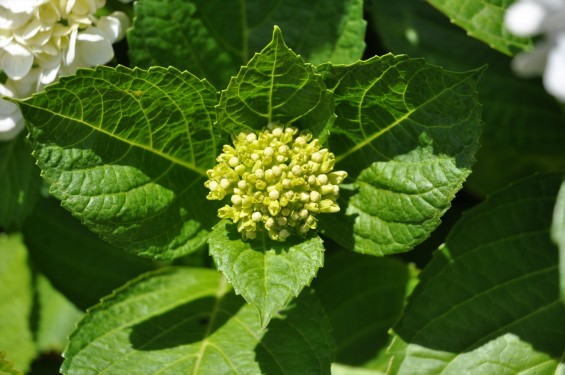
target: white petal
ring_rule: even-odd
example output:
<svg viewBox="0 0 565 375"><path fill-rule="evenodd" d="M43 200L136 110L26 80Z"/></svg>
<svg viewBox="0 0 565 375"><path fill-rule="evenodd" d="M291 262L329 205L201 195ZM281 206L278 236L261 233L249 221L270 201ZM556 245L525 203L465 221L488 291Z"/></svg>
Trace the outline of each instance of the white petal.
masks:
<svg viewBox="0 0 565 375"><path fill-rule="evenodd" d="M11 35L6 35L2 34L4 35L0 35L0 49L1 49L5 46L9 44L13 41L13 36Z"/></svg>
<svg viewBox="0 0 565 375"><path fill-rule="evenodd" d="M37 7L44 3L48 2L50 0L0 0L0 6L5 8L15 13L30 13Z"/></svg>
<svg viewBox="0 0 565 375"><path fill-rule="evenodd" d="M561 9L557 9L547 16L545 21L543 25L544 32L553 33L561 31L565 31L565 0Z"/></svg>
<svg viewBox="0 0 565 375"><path fill-rule="evenodd" d="M15 96L22 98L30 96L33 93L37 92L40 86L39 80L39 76L40 70L37 68L32 68L28 74L20 80L9 80L10 88L15 92Z"/></svg>
<svg viewBox="0 0 565 375"><path fill-rule="evenodd" d="M75 60L76 52L76 45L77 41L78 29L75 28L71 33L70 35L68 48L65 57L65 64L68 65L72 65L73 61Z"/></svg>
<svg viewBox="0 0 565 375"><path fill-rule="evenodd" d="M72 12L74 5L75 7L76 0L67 0L67 3L65 7L65 14L68 14Z"/></svg>
<svg viewBox="0 0 565 375"><path fill-rule="evenodd" d="M8 77L14 79L20 79L26 75L30 70L34 60L33 56L29 50L17 43L11 43L4 47L4 53L1 60L0 65Z"/></svg>
<svg viewBox="0 0 565 375"><path fill-rule="evenodd" d="M512 60L512 70L519 76L525 78L540 76L544 72L546 64L547 54L549 51L549 45L545 44L541 44L531 51L518 53Z"/></svg>
<svg viewBox="0 0 565 375"><path fill-rule="evenodd" d="M106 38L104 33L95 27L90 27L79 33L77 44L77 50L80 49L81 57L88 66L94 66L100 64L104 64L110 61L114 55L114 52L110 41Z"/></svg>
<svg viewBox="0 0 565 375"><path fill-rule="evenodd" d="M547 64L543 79L544 85L547 91L554 96L560 101L565 103L565 32L560 37L557 44L554 49L551 50L548 55Z"/></svg>
<svg viewBox="0 0 565 375"><path fill-rule="evenodd" d="M125 35L125 31L130 25L130 21L128 16L123 12L116 11L107 16L100 18L96 26L103 32L106 34L110 42L113 43L122 39Z"/></svg>
<svg viewBox="0 0 565 375"><path fill-rule="evenodd" d="M77 41L82 41L96 43L101 41L107 39L107 37L102 31L95 27L90 27L85 30L79 32L77 37Z"/></svg>
<svg viewBox="0 0 565 375"><path fill-rule="evenodd" d="M1 84L0 85L0 96L16 97L13 91L5 85Z"/></svg>
<svg viewBox="0 0 565 375"><path fill-rule="evenodd" d="M32 12L26 13L14 13L7 9L2 7L0 3L0 29L5 30L12 30L17 28L25 24L32 16Z"/></svg>
<svg viewBox="0 0 565 375"><path fill-rule="evenodd" d="M32 19L23 27L16 30L14 30L14 35L18 38L19 38L23 41L24 41L31 38L36 35L39 31L42 25L40 21L36 19Z"/></svg>
<svg viewBox="0 0 565 375"><path fill-rule="evenodd" d="M547 14L546 10L542 5L532 1L520 1L513 4L506 10L504 21L505 21L505 25L510 32L518 36L525 37L536 35L542 29L544 18L545 20Z"/></svg>
<svg viewBox="0 0 565 375"><path fill-rule="evenodd" d="M5 103L15 106L11 107L12 111L8 113L4 113L3 111L0 111L0 141L7 141L15 138L24 127L24 121L20 109L14 104L6 101L0 98L0 108L5 108Z"/></svg>
<svg viewBox="0 0 565 375"><path fill-rule="evenodd" d="M61 65L57 65L53 67L48 69L43 69L40 74L39 79L39 80L42 85L46 85L55 81Z"/></svg>

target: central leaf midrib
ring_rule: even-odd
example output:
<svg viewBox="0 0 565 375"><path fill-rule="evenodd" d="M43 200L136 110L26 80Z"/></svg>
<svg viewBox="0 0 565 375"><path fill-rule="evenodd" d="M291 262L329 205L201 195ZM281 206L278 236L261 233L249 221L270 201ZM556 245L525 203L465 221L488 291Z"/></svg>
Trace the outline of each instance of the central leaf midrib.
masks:
<svg viewBox="0 0 565 375"><path fill-rule="evenodd" d="M96 127L84 121L66 116L43 108L28 104L22 103L23 104L40 111L44 111L52 115L69 121L73 121L106 135L111 138L116 139L128 145L133 146L157 155L178 165L186 168L202 176L207 177L206 171L182 160L167 154L166 154L159 150L151 148L145 145L122 138L100 127Z"/></svg>
<svg viewBox="0 0 565 375"><path fill-rule="evenodd" d="M469 75L463 81L459 81L450 86L445 88L418 105L415 109L410 110L386 127L366 138L361 142L357 144L344 153L336 156L336 163L337 163L373 142L376 139L408 119L416 112L442 95L449 90L466 82L473 76ZM362 108L363 100L359 100L357 104L358 111L358 115L356 119L360 129L363 130L362 122L360 116ZM369 85L365 91L364 89L363 98L364 98L366 94L379 80L376 80Z"/></svg>

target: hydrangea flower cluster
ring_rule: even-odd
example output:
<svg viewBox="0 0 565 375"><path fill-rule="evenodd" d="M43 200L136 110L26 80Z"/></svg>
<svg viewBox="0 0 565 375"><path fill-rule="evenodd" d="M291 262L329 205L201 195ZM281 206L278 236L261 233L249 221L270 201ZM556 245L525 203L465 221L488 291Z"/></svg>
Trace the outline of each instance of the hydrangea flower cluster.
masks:
<svg viewBox="0 0 565 375"><path fill-rule="evenodd" d="M505 24L509 31L519 37L531 37L541 34L545 34L545 38L536 44L532 51L522 52L516 55L512 63L514 71L521 76L528 77L543 75L544 86L548 92L562 102L565 102L565 0L518 0L509 7L505 15Z"/></svg>
<svg viewBox="0 0 565 375"><path fill-rule="evenodd" d="M43 86L53 82L60 76L72 74L80 67L90 67L110 61L114 55L112 44L124 36L124 30L129 26L129 18L122 12L117 12L101 17L96 17L96 12L105 5L105 0L0 0L0 95L23 98L41 90ZM17 106L0 98L0 140L7 140L16 136L23 127L23 118Z"/></svg>
<svg viewBox="0 0 565 375"><path fill-rule="evenodd" d="M209 178L204 184L210 191L207 198L211 200L221 200L227 195L231 195L231 205L227 205L219 209L218 214L220 218L230 219L237 224L238 231L242 233L244 239L254 239L260 231L266 230L272 240L283 241L293 233L303 236L310 230L317 228L317 221L315 217L318 213L332 213L340 210L336 202L339 192L339 185L348 174L343 171L332 171L335 163L335 155L322 147L318 139L314 139L311 133L306 130L299 132L297 128L289 126L285 127L272 124L258 134L251 132L238 134L234 141L234 146L225 145L222 152L217 158L218 165L206 172Z"/></svg>

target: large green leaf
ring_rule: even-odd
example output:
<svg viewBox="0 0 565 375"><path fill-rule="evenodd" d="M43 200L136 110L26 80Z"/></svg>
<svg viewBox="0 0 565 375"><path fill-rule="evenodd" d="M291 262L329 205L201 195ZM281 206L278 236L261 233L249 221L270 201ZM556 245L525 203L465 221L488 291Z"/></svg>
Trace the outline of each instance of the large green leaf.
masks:
<svg viewBox="0 0 565 375"><path fill-rule="evenodd" d="M236 134L242 131L262 129L270 123L277 123L285 125L291 123L296 127L308 129L323 142L334 119L334 107L331 94L326 88L321 76L315 72L313 66L304 63L302 59L286 46L279 28L275 27L272 41L259 53L254 56L246 66L242 67L237 76L232 78L226 90L222 91L218 108L218 124L227 134Z"/></svg>
<svg viewBox="0 0 565 375"><path fill-rule="evenodd" d="M77 308L51 285L45 276L38 275L35 285L39 303L37 309L38 321L37 328L35 333L37 349L43 353L61 353L67 344L67 339L69 335L73 330L76 324L83 315Z"/></svg>
<svg viewBox="0 0 565 375"><path fill-rule="evenodd" d="M346 170L353 181L354 191L344 193L350 197L341 201L341 214L322 218L323 227L328 235L347 248L363 253L383 255L407 251L425 239L441 222L440 218L449 207L451 201L471 171L475 153L479 147L478 140L483 127L480 117L481 108L477 100L476 85L481 72L454 73L426 63L421 59L412 59L405 56L386 55L347 66L334 66L327 64L319 68L334 94L337 118L329 140L329 149L336 154L337 168Z"/></svg>
<svg viewBox="0 0 565 375"><path fill-rule="evenodd" d="M29 251L30 256L35 265L49 280L57 289L78 307L84 310L99 302L100 298L110 293L115 289L134 277L155 268L150 261L122 251L103 241L83 226L66 211L60 205L54 198L40 200L24 227L24 239Z"/></svg>
<svg viewBox="0 0 565 375"><path fill-rule="evenodd" d="M24 220L30 213L39 195L40 185L41 181L38 168L34 166L34 162L31 156L31 148L25 139L26 133L22 131L17 138L9 142L0 142L0 228L9 231L20 228Z"/></svg>
<svg viewBox="0 0 565 375"><path fill-rule="evenodd" d="M409 285L409 273L406 265L395 259L370 257L347 251L340 251L326 253L324 268L319 273L312 285L320 299L330 319L336 344L336 360L340 365L359 366L372 362L379 353L384 351L389 340L388 331L399 317Z"/></svg>
<svg viewBox="0 0 565 375"><path fill-rule="evenodd" d="M428 62L456 70L465 70L488 64L488 68L481 77L478 87L483 108L483 118L486 124L480 143L481 147L476 156L477 162L466 184L467 188L483 196L506 186L511 182L541 170L565 169L565 154L562 146L565 142L565 118L560 107L545 91L539 79L527 80L518 78L510 69L511 63L510 58L501 54L478 40L471 38L460 28L450 23L448 19L427 3L422 1L400 0L393 2L385 0L374 0L369 3L369 12L374 20L374 26L386 47L395 54L407 54L412 57L425 57Z"/></svg>
<svg viewBox="0 0 565 375"><path fill-rule="evenodd" d="M22 375L23 373L17 370L13 367L14 365L12 362L6 359L2 352L0 352L0 375Z"/></svg>
<svg viewBox="0 0 565 375"><path fill-rule="evenodd" d="M206 169L214 164L216 141L212 128L216 92L211 85L186 72L182 73L174 69L154 68L147 71L136 69L99 67L93 70L79 70L75 76L62 78L59 83L48 87L45 91L19 103L30 130L30 138L35 149L34 154L53 195L62 201L63 206L101 237L115 245L142 256L160 259L169 259L192 252L205 244L212 218L202 206L206 200L193 198L206 196L203 185Z"/></svg>
<svg viewBox="0 0 565 375"><path fill-rule="evenodd" d="M551 231L553 241L556 243L559 249L559 263L560 285L561 297L564 302L565 300L565 182L563 182L559 191L554 210Z"/></svg>
<svg viewBox="0 0 565 375"><path fill-rule="evenodd" d="M556 195L563 179L562 173L536 176L511 186L490 197L487 201L467 212L453 228L446 241L420 275L421 281L411 296L402 318L395 328L396 338L390 349L395 356L391 372L397 374L460 374L469 373L492 374L511 374L526 373L555 374L562 373L565 350L565 306L560 299L557 251L550 238L550 228Z"/></svg>
<svg viewBox="0 0 565 375"><path fill-rule="evenodd" d="M177 0L146 0L136 3L134 25L128 36L132 63L145 68L153 65L174 66L180 69L186 69L199 76L205 77L219 88L224 88L232 75L269 41L269 35L274 25L278 25L287 33L288 41L305 59L313 63L331 61L335 63L350 63L360 58L364 49L364 36L366 23L363 19L363 2L359 0L317 0L306 2L298 0L269 1L257 0L245 1Z"/></svg>
<svg viewBox="0 0 565 375"><path fill-rule="evenodd" d="M329 323L322 307L314 295L306 291L286 310L279 313L266 330L261 329L256 310L231 291L228 283L217 271L195 268L168 268L144 275L120 289L87 314L71 337L62 369L63 374L135 373L152 374L222 374L226 373L267 374L329 374L333 347Z"/></svg>
<svg viewBox="0 0 565 375"><path fill-rule="evenodd" d="M31 314L33 302L32 275L28 263L27 251L21 240L21 236L17 234L7 236L0 233L0 352L6 353L7 358L14 362L14 368L26 372L29 368L31 362L35 356L36 352L31 323Z"/></svg>
<svg viewBox="0 0 565 375"><path fill-rule="evenodd" d="M304 287L309 284L316 274L318 268L323 266L323 255L324 249L322 241L318 236L313 236L307 239L290 238L283 242L274 241L270 239L263 233L263 237L253 241L243 241L234 224L227 220L222 220L214 228L209 241L210 252L219 270L223 272L229 282L233 284L236 293L242 295L247 301L258 309L262 326L265 327L275 312L282 308L294 297L298 296Z"/></svg>
<svg viewBox="0 0 565 375"><path fill-rule="evenodd" d="M491 47L499 51L508 55L512 55L519 51L532 48L532 40L528 38L521 38L513 35L504 27L504 14L508 6L516 0L469 0L462 3L448 0L428 0L430 4L436 7L450 18L451 22L460 26L466 30L467 34L482 41Z"/></svg>

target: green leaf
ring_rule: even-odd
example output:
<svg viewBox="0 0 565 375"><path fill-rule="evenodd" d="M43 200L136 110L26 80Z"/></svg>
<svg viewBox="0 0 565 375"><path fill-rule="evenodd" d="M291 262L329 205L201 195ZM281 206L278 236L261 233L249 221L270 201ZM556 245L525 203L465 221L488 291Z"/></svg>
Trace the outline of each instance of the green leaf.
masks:
<svg viewBox="0 0 565 375"><path fill-rule="evenodd" d="M302 129L309 129L322 143L327 137L329 128L335 116L331 93L327 90L321 76L314 71L314 67L309 64L305 64L301 58L285 45L280 29L275 27L272 41L259 53L254 56L245 67L242 67L238 75L231 80L226 90L222 91L218 108L218 124L227 134L236 134L242 131L262 129L270 123L291 124Z"/></svg>
<svg viewBox="0 0 565 375"><path fill-rule="evenodd" d="M481 147L476 156L477 162L465 185L473 193L483 196L507 186L511 182L539 171L550 170L562 170L565 166L565 156L562 146L565 142L565 118L561 109L555 100L546 93L539 79L520 79L512 72L510 59L475 39L471 38L461 29L453 24L437 10L424 1L400 0L393 2L385 0L375 0L369 3L369 13L374 20L375 28L387 48L394 53L425 57L428 62L454 70L468 70L488 63L488 67L481 77L478 88L483 106L483 118L486 125L480 141Z"/></svg>
<svg viewBox="0 0 565 375"><path fill-rule="evenodd" d="M274 2L257 1L233 2L202 0L145 0L136 3L134 24L128 35L131 61L139 67L160 66L174 66L208 79L218 88L225 88L231 76L236 74L240 66L245 65L255 52L268 43L273 26L278 25L287 33L288 42L307 60L315 64L330 61L337 63L350 63L360 58L365 47L364 38L366 23L363 19L363 0L315 0L305 3L299 0L289 0Z"/></svg>
<svg viewBox="0 0 565 375"><path fill-rule="evenodd" d="M401 319L395 328L396 338L390 349L395 358L390 373L401 374L425 373L430 374L458 374L469 373L502 374L533 373L554 374L562 372L565 337L565 306L559 297L558 266L557 252L549 236L555 197L563 179L563 174L539 175L511 186L490 197L487 201L467 212L452 229L446 241L420 275L421 281L412 294Z"/></svg>
<svg viewBox="0 0 565 375"><path fill-rule="evenodd" d="M347 248L363 253L383 255L407 251L423 241L441 222L440 218L449 207L451 201L471 171L475 153L479 147L478 139L483 127L480 117L480 106L477 100L476 86L481 70L458 74L405 56L386 55L347 66L332 66L328 64L319 67L327 84L334 92L337 118L329 140L329 149L336 154L336 168L347 171L355 190L343 193L350 199L341 199L341 214L325 216L321 221L326 234Z"/></svg>
<svg viewBox="0 0 565 375"><path fill-rule="evenodd" d="M61 353L67 344L67 339L69 335L74 329L76 324L83 315L77 308L50 284L46 277L42 275L38 275L36 279L36 293L38 296L38 326L35 333L37 349L43 353Z"/></svg>
<svg viewBox="0 0 565 375"><path fill-rule="evenodd" d="M552 240L556 243L559 249L559 263L560 285L561 298L565 302L565 181L561 186L557 198L553 214L553 219L551 229Z"/></svg>
<svg viewBox="0 0 565 375"><path fill-rule="evenodd" d="M312 285L324 307L331 322L336 343L336 362L342 365L361 366L373 360L387 346L389 339L388 331L400 314L408 288L409 278L408 267L396 259L368 257L351 252L340 251L327 253L324 267L319 273Z"/></svg>
<svg viewBox="0 0 565 375"><path fill-rule="evenodd" d="M25 132L21 132L17 138L9 142L0 142L0 228L10 231L20 228L24 220L30 213L39 195L41 180L39 176L39 170L34 166L34 162L31 156L31 148L25 139Z"/></svg>
<svg viewBox="0 0 565 375"><path fill-rule="evenodd" d="M317 236L312 236L304 240L296 238L289 238L284 242L270 240L266 235L254 241L243 241L235 226L229 220L222 220L213 229L209 242L210 253L214 260L219 271L223 272L227 279L233 286L237 294L241 294L247 301L258 309L262 327L266 327L273 314L284 306L294 297L298 296L304 287L309 284L315 276L318 269L323 266L323 241Z"/></svg>
<svg viewBox="0 0 565 375"><path fill-rule="evenodd" d="M516 37L507 30L504 25L504 14L507 8L515 0L470 0L463 3L459 3L447 0L427 0L433 5L450 18L451 22L457 24L466 30L467 34L482 41L491 47L507 55L512 55L522 50L526 50L531 48L533 44L531 38L526 38Z"/></svg>
<svg viewBox="0 0 565 375"><path fill-rule="evenodd" d="M338 363L333 363L331 369L333 375L385 375L386 373L382 371L375 370L358 367L348 366Z"/></svg>
<svg viewBox="0 0 565 375"><path fill-rule="evenodd" d="M35 344L33 340L32 328L30 324L33 301L32 280L31 271L28 266L27 252L21 241L21 236L16 234L8 236L0 233L0 345L0 352L4 352L14 363L14 367L24 372L28 370L31 362L36 354Z"/></svg>
<svg viewBox="0 0 565 375"><path fill-rule="evenodd" d="M0 352L0 375L22 375L23 373L15 369L12 362L6 359L2 352Z"/></svg>
<svg viewBox="0 0 565 375"><path fill-rule="evenodd" d="M203 184L206 169L214 164L216 145L212 125L214 119L211 114L216 101L216 93L212 86L186 72L182 73L174 69L154 68L147 71L136 69L99 67L93 70L79 70L75 76L62 78L59 83L49 86L45 91L19 103L30 130L30 138L35 149L34 154L53 195L62 201L63 206L92 230L114 245L141 256L159 259L171 259L194 251L206 243L208 229L213 219L204 208L205 199L193 199L206 196Z"/></svg>
<svg viewBox="0 0 565 375"><path fill-rule="evenodd" d="M333 348L329 323L321 306L313 294L305 292L286 310L278 314L267 330L261 330L256 311L230 290L229 285L216 271L196 268L168 268L144 275L118 290L87 314L71 337L62 369L63 374L135 373L152 374L220 374L224 373L271 374L329 374Z"/></svg>
<svg viewBox="0 0 565 375"><path fill-rule="evenodd" d="M27 246L32 260L36 266L58 290L77 306L84 310L99 302L100 298L110 293L115 289L134 277L155 267L150 261L125 252L110 245L99 238L82 225L60 206L59 202L52 198L39 200L35 210L24 226L24 239Z"/></svg>

